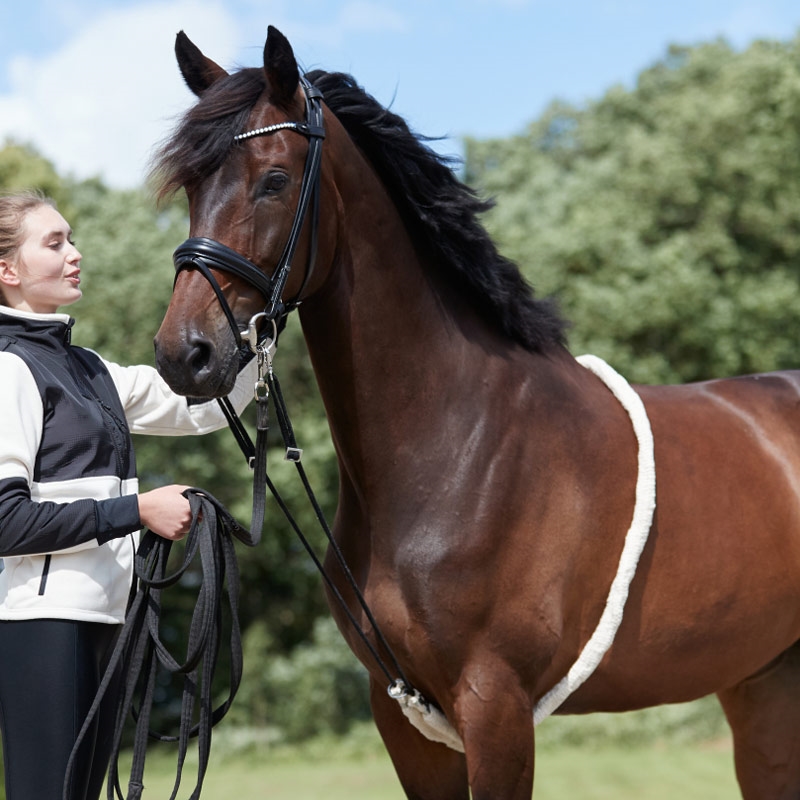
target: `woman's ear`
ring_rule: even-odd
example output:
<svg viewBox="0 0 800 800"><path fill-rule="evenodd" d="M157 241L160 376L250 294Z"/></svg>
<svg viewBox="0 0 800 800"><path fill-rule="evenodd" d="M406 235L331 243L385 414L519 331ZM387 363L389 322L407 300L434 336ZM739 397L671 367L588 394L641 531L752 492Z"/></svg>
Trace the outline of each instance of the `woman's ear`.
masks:
<svg viewBox="0 0 800 800"><path fill-rule="evenodd" d="M19 285L20 281L16 265L12 262L4 259L0 259L0 287L5 286L14 287Z"/></svg>

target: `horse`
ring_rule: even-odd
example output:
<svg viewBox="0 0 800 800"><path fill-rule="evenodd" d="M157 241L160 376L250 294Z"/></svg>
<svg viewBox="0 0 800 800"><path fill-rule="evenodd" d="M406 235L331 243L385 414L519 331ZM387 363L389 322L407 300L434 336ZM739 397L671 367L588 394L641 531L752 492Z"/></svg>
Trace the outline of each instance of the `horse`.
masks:
<svg viewBox="0 0 800 800"><path fill-rule="evenodd" d="M235 380L246 330L278 323L296 308L328 420L340 476L333 536L372 615L367 615L328 553L325 563L345 604L330 607L344 638L369 671L371 712L408 798L519 800L533 796L536 705L569 674L603 616L637 502L640 446L628 412L602 379L569 353L565 322L556 304L537 295L514 264L501 255L480 220L485 202L397 115L383 107L348 75L317 70L302 76L288 39L270 26L261 65L227 72L179 32L175 48L181 75L198 98L163 145L153 165L162 198L184 189L189 203L191 255L180 260L173 295L155 339L157 367L173 390L192 397L224 397ZM745 800L798 797L800 785L800 374L788 371L677 385L635 385L652 433L657 496L616 634L589 675L561 702L555 713L618 712L717 695L732 730L737 780ZM461 748L431 739L411 723L372 656L380 632L408 681L456 733ZM366 637L358 637L347 615L357 619Z"/></svg>

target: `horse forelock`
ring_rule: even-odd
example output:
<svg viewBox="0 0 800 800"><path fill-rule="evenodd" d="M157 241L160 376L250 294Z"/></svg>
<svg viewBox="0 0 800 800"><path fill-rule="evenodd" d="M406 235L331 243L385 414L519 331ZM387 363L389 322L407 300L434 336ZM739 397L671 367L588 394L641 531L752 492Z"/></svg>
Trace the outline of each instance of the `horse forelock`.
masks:
<svg viewBox="0 0 800 800"><path fill-rule="evenodd" d="M209 87L195 105L184 114L172 134L157 151L150 174L155 184L159 200L163 200L183 188L189 190L220 167L235 146L234 136L244 130L248 117L265 88L263 69L247 68L233 73L217 81Z"/></svg>

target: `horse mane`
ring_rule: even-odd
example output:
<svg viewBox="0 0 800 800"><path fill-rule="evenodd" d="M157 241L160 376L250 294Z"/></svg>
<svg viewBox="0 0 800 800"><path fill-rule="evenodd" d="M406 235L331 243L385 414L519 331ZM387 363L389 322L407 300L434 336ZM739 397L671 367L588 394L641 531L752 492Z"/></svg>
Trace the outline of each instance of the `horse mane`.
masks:
<svg viewBox="0 0 800 800"><path fill-rule="evenodd" d="M305 77L322 91L326 104L377 171L417 244L438 266L442 275L468 299L477 313L491 325L528 350L538 353L565 342L566 323L552 300L538 298L515 264L501 255L478 217L494 205L483 199L456 177L451 168L452 160L433 151L425 142L430 141L413 133L403 119L382 106L347 74L314 70ZM263 69L246 68L219 80L207 89L198 103L185 114L176 130L158 152L150 175L156 182L159 200L171 195L183 187L189 189L220 167L234 145L233 136L244 130L250 112L265 88Z"/></svg>

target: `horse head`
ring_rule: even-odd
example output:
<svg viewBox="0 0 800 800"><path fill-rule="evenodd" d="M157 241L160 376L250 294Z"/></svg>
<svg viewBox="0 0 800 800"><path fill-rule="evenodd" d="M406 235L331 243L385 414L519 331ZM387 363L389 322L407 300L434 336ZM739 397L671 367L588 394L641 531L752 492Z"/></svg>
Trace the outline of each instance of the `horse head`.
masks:
<svg viewBox="0 0 800 800"><path fill-rule="evenodd" d="M288 312L321 284L333 247L331 228L319 229L319 205L325 205L325 180L321 176L321 146L325 134L320 94L301 76L290 44L280 32L270 26L264 50L264 67L243 69L230 74L206 56L182 32L177 35L175 51L185 83L199 98L160 153L154 172L165 196L183 187L189 200L190 238L175 251L176 279L172 300L154 342L158 369L174 391L203 398L227 394L235 379L242 350L255 348L257 338L271 335Z"/></svg>

